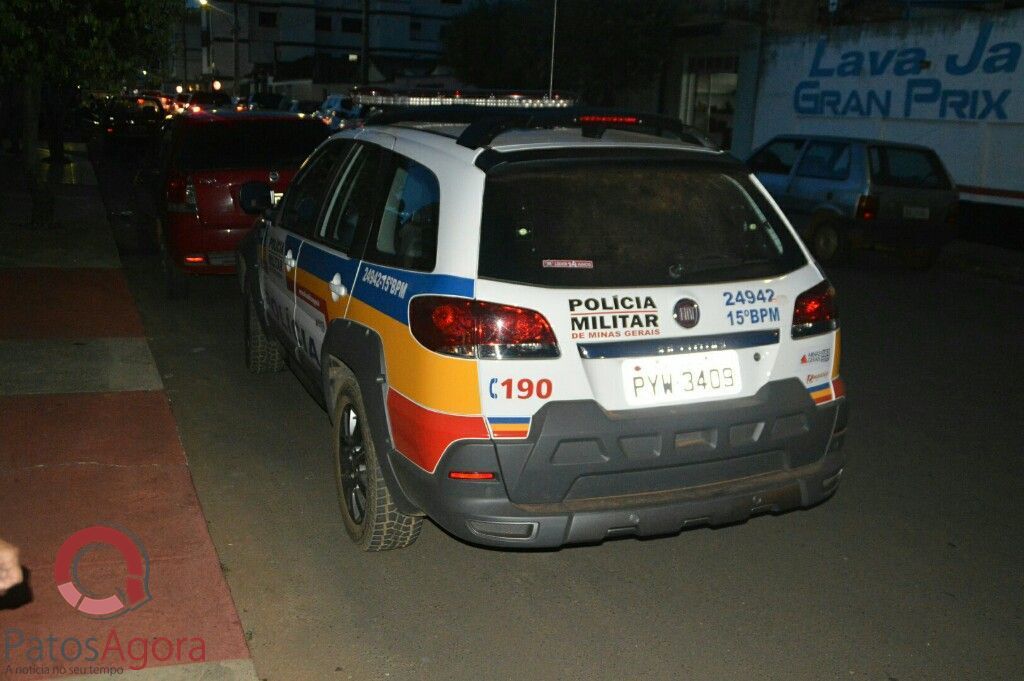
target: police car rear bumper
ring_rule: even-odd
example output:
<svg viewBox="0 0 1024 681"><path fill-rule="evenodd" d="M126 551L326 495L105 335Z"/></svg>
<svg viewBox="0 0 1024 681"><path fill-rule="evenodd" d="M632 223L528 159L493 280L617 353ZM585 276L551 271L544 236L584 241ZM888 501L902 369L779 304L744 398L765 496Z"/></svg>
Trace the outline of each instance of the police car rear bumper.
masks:
<svg viewBox="0 0 1024 681"><path fill-rule="evenodd" d="M743 521L752 516L812 506L827 499L837 489L844 463L841 447L846 425L846 398L815 406L798 380L768 384L756 397L691 407L650 410L635 418L607 414L594 403L551 403L537 416L528 440L512 446L503 442L465 442L452 445L433 476L412 469L404 459L395 466L404 491L424 511L448 532L472 543L503 547L548 548L577 543L593 543L624 535L648 536L672 534L691 527L724 525ZM578 457L581 442L592 442L599 455L596 462L558 462L559 446L571 442ZM673 451L652 452L652 460L642 460L641 452L622 443L635 443L646 432ZM490 471L496 471L495 480L459 480L448 477L451 471ZM575 433L565 430L575 422Z"/></svg>
<svg viewBox="0 0 1024 681"><path fill-rule="evenodd" d="M478 503L462 506L470 513L453 513L442 519L435 518L445 529L467 541L491 546L549 548L570 544L599 543L612 537L669 535L697 526L718 526L742 522L755 515L782 512L798 508L812 506L826 499L836 490L843 470L840 462L829 456L820 465L787 474L779 474L677 492L657 500L634 496L603 499L595 510L574 510L574 504L565 504L554 514L544 513L545 507L515 507L502 504Z"/></svg>

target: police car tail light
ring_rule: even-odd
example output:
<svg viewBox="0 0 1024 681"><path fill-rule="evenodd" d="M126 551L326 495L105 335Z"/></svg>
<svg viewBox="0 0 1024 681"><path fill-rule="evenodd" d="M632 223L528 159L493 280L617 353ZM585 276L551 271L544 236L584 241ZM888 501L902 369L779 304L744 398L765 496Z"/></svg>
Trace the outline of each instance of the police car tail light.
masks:
<svg viewBox="0 0 1024 681"><path fill-rule="evenodd" d="M838 327L838 319L834 287L826 280L799 295L795 301L792 329L792 337L796 338L814 335L834 330Z"/></svg>
<svg viewBox="0 0 1024 681"><path fill-rule="evenodd" d="M546 318L539 312L525 308L483 301L437 296L420 296L413 299L410 305L410 328L415 338L426 347L435 352L466 358L489 359L558 357L559 353L556 338Z"/></svg>

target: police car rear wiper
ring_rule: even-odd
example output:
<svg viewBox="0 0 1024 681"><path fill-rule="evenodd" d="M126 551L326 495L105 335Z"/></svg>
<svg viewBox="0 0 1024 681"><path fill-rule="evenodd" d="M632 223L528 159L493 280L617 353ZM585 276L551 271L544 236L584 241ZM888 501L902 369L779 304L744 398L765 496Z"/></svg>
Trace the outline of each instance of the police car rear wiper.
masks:
<svg viewBox="0 0 1024 681"><path fill-rule="evenodd" d="M759 264L769 262L765 259L746 259L736 256L721 254L705 254L694 257L680 258L668 267L669 275L674 278L679 278L687 274L733 268L750 264Z"/></svg>

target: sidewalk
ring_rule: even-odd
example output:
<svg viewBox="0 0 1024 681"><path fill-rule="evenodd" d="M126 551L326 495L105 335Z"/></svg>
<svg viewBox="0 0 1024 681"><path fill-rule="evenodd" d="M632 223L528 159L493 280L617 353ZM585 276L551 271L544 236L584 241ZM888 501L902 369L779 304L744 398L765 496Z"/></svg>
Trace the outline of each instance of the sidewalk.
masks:
<svg viewBox="0 0 1024 681"><path fill-rule="evenodd" d="M20 546L28 580L0 601L0 679L75 678L122 668L127 678L256 680L244 636L197 498L172 413L123 274L104 208L83 148L74 148L54 190L58 227L42 231L28 228L29 206L17 168L9 154L0 157L0 537ZM122 545L95 532L59 554L69 536L98 525L116 528Z"/></svg>

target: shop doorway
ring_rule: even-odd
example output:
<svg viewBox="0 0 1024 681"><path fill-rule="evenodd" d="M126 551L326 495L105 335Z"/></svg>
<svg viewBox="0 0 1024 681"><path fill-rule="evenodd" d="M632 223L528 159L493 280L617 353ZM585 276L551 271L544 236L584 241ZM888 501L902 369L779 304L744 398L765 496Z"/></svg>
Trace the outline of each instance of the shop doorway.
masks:
<svg viewBox="0 0 1024 681"><path fill-rule="evenodd" d="M682 77L679 116L682 121L704 132L717 144L727 150L732 145L738 68L738 58L734 55L696 55L687 57Z"/></svg>

